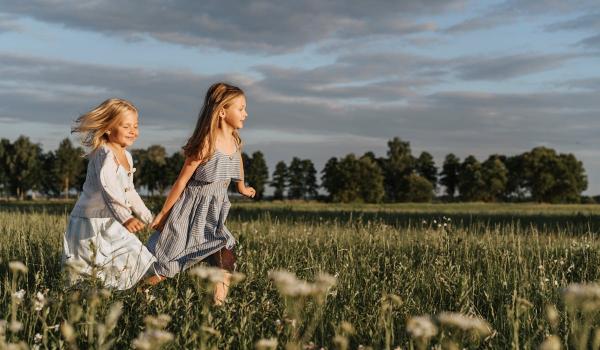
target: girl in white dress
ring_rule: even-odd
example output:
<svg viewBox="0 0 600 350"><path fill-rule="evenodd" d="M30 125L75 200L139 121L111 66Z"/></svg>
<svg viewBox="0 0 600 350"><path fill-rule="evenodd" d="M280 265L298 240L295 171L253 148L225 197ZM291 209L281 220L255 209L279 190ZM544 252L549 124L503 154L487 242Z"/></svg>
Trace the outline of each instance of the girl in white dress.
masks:
<svg viewBox="0 0 600 350"><path fill-rule="evenodd" d="M134 188L132 156L125 148L132 145L138 136L138 110L128 101L121 99L110 99L78 118L72 132L82 134L82 143L90 149L86 178L82 193L72 211L63 242L63 263L78 266L81 275L94 275L104 282L105 286L122 290L130 288L145 276L149 277L154 275L153 263L157 260L134 234L152 222L153 217Z"/></svg>

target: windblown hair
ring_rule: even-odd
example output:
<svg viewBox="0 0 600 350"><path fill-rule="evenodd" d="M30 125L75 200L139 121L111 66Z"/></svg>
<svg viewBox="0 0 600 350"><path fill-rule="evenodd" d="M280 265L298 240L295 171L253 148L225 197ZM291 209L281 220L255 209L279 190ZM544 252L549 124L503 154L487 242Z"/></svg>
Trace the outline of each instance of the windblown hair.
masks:
<svg viewBox="0 0 600 350"><path fill-rule="evenodd" d="M222 108L227 109L230 105L233 99L239 96L243 96L244 92L238 87L223 82L219 82L212 85L208 90L205 97L203 105L199 114L195 130L183 148L184 156L206 161L209 155L212 155L215 150L216 132L220 124L218 113ZM237 130L233 130L233 135L237 145L241 147L242 141Z"/></svg>
<svg viewBox="0 0 600 350"><path fill-rule="evenodd" d="M81 136L81 143L92 151L97 150L100 146L108 141L107 131L117 123L118 123L121 115L124 111L131 111L138 113L137 108L130 102L124 99L116 98L111 98L106 100L96 107L88 112L78 117L74 125L71 129L71 133L79 133Z"/></svg>

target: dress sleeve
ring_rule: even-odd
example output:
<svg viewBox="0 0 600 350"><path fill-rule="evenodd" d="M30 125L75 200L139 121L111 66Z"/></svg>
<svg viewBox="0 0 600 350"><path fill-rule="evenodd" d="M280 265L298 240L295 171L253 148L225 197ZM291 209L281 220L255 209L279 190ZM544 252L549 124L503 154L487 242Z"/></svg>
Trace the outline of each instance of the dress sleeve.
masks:
<svg viewBox="0 0 600 350"><path fill-rule="evenodd" d="M105 203L115 218L117 220L122 224L133 217L129 208L123 201L124 198L123 193L124 192L119 183L117 177L118 166L115 160L113 152L102 149L98 149L96 157L97 165L96 169L99 169L99 175L100 191Z"/></svg>
<svg viewBox="0 0 600 350"><path fill-rule="evenodd" d="M126 151L127 157L132 168L131 174L129 177L129 189L126 193L128 199L131 205L132 211L146 224L150 224L153 220L153 216L149 209L148 209L138 193L137 192L134 186L133 177L134 172L135 174L135 169L133 166L133 162L132 157L130 153Z"/></svg>

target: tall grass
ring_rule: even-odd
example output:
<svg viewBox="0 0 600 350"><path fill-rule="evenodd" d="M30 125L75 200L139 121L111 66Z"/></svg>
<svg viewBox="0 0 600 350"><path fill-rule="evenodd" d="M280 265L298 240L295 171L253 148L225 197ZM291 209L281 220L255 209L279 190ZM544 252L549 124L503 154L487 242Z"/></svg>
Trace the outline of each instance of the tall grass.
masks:
<svg viewBox="0 0 600 350"><path fill-rule="evenodd" d="M93 348L143 346L145 341L165 341L165 348L240 348L299 347L356 348L361 345L376 348L409 347L420 348L425 343L490 348L536 348L553 334L565 346L572 346L582 339L581 334L589 334L589 344L597 340L591 330L597 327L596 304L567 308L564 289L571 284L598 280L600 273L600 244L592 223L596 210L578 214L583 210L573 207L562 209L516 210L497 207L490 210L434 210L427 208L410 212L399 209L349 208L290 207L286 204L260 205L241 204L231 212L227 225L240 241L236 249L238 270L247 277L232 288L227 303L221 309L210 306L205 282L186 272L155 287L109 292L92 283L66 289L60 263L62 237L68 218L68 210L46 209L33 205L4 207L0 211L0 318L7 320L5 333L7 342L25 341L29 346ZM318 285L322 273L329 274L336 283L316 294L290 295L279 284L274 271L291 271L301 281ZM488 333L460 327L477 323L471 320L486 320L489 324ZM10 270L9 261L22 261L29 270L25 273ZM425 339L419 337L428 321L437 329ZM13 318L22 324L22 329L13 332L9 327ZM558 312L558 320L547 316L552 308ZM44 296L43 307L39 310L38 292ZM144 241L150 232L144 232L140 237Z"/></svg>

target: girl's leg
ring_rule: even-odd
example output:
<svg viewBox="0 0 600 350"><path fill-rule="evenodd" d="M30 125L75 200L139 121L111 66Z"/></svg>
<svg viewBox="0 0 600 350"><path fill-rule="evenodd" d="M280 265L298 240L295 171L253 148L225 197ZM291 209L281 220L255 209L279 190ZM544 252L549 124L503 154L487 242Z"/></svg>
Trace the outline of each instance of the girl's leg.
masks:
<svg viewBox="0 0 600 350"><path fill-rule="evenodd" d="M214 291L214 304L218 306L222 305L226 298L231 280L232 272L234 271L235 267L236 258L232 251L225 248L222 248L221 250L215 253L209 257L208 261L210 265L223 269L224 275L223 281L216 283Z"/></svg>

